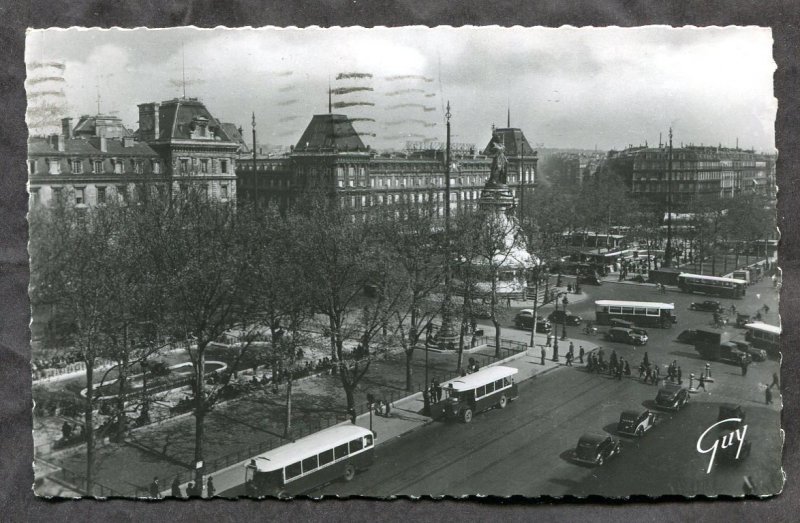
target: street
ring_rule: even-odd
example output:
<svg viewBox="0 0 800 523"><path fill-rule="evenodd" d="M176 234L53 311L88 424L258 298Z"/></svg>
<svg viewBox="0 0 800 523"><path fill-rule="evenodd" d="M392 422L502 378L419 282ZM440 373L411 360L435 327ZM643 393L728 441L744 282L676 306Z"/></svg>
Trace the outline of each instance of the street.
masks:
<svg viewBox="0 0 800 523"><path fill-rule="evenodd" d="M686 408L678 412L664 412L653 406L658 387L639 382L636 372L620 381L587 372L583 367L565 368L520 383L520 398L505 410L491 410L477 415L471 424L437 422L377 448L375 465L348 483L335 482L308 494L314 496L466 495L470 494L539 496L586 495L624 496L636 494L715 494L742 495L743 476L751 476L758 492L774 492L780 489L780 398L771 406L764 405L764 384L769 384L779 362L772 359L751 365L747 376L742 376L738 367L712 362L713 383L708 383L708 391L693 394ZM691 346L673 340L683 329L707 326L712 314L688 311L689 303L705 297L674 292L663 295L648 286L605 284L600 287L584 287L588 298L567 308L585 319L593 319L593 301L602 298L675 302L679 322L671 329L648 328L650 340L644 348L593 339L610 353L612 349L629 361L635 370L646 350L651 361L664 367L676 359L687 382L690 372L699 375L705 364ZM623 409L644 407L658 412L661 422L640 440L623 437L623 452L600 468L576 464L571 457L579 436L588 431L616 435L616 424ZM718 464L707 474L709 455L696 451L698 437L717 420L719 404L730 402L741 404L746 413L747 439L752 445L752 456L732 464ZM745 299L736 301L738 310L754 310L766 299L773 315L777 315L776 295L766 283L751 287ZM528 333L505 327L504 336L524 336ZM237 488L221 494L232 496L242 494ZM561 342L561 355L567 350L568 342ZM577 336L579 327L567 328ZM575 338L576 351L581 341Z"/></svg>

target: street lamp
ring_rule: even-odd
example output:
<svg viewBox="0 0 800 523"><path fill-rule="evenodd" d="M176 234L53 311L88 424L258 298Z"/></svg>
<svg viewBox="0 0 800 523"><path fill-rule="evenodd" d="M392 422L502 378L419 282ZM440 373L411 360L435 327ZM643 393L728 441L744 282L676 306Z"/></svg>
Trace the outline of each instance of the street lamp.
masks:
<svg viewBox="0 0 800 523"><path fill-rule="evenodd" d="M566 340L567 334L566 329L567 323L566 312L566 307L569 302L568 301L567 292L562 292L563 296L562 302L564 307L564 323L562 327L562 334L561 338L562 340Z"/></svg>
<svg viewBox="0 0 800 523"><path fill-rule="evenodd" d="M556 294L555 299L555 330L552 361L557 362L559 361L558 348L558 326L559 322L558 307L558 298L562 296L564 297L564 322L562 328L562 340L566 338L565 331L566 333L566 305L568 302L565 291L561 291Z"/></svg>

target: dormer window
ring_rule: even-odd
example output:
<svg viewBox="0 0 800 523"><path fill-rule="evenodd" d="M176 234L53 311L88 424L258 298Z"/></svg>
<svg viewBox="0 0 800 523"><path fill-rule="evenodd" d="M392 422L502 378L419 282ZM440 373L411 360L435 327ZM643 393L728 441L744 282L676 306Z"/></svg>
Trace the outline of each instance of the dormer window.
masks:
<svg viewBox="0 0 800 523"><path fill-rule="evenodd" d="M151 160L151 164L152 172L155 174L160 174L161 172L160 162L157 160Z"/></svg>
<svg viewBox="0 0 800 523"><path fill-rule="evenodd" d="M202 116L196 116L192 121L191 127L192 131L192 137L197 139L202 138L209 138L208 119Z"/></svg>

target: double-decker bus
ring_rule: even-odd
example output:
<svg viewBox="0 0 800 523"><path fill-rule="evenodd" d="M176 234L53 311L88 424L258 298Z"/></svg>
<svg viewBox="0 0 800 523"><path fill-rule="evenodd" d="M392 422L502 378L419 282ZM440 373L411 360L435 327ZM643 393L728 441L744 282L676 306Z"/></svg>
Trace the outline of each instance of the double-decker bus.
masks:
<svg viewBox="0 0 800 523"><path fill-rule="evenodd" d="M677 320L674 311L674 303L646 302L623 301L613 300L595 300L596 322L601 325L609 325L612 319L619 319L628 321L638 326L649 326L665 328L670 328Z"/></svg>
<svg viewBox="0 0 800 523"><path fill-rule="evenodd" d="M757 348L762 349L771 354L778 354L780 343L781 327L759 322L745 324L746 333L745 337L747 341Z"/></svg>
<svg viewBox="0 0 800 523"><path fill-rule="evenodd" d="M441 385L448 395L446 399L438 403L431 405L431 416L435 418L441 417L459 419L466 423L471 421L474 413L494 407L505 408L510 401L518 397L518 388L511 377L519 371L515 368L502 366L485 367L474 373L447 381Z"/></svg>
<svg viewBox="0 0 800 523"><path fill-rule="evenodd" d="M342 424L310 435L257 456L245 468L245 480L246 494L251 497L272 496L284 498L307 492L340 478L349 481L354 478L357 470L369 468L374 459L374 434L369 430L352 424Z"/></svg>
<svg viewBox="0 0 800 523"><path fill-rule="evenodd" d="M690 293L696 292L719 296L727 298L740 298L745 295L748 282L743 279L720 277L684 273L678 275L678 286L682 291Z"/></svg>

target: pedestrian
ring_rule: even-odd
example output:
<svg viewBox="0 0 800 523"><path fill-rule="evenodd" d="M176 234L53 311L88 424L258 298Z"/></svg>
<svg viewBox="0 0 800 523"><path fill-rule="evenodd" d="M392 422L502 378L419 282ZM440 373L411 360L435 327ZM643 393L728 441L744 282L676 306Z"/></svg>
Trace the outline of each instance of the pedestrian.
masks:
<svg viewBox="0 0 800 523"><path fill-rule="evenodd" d="M610 360L609 361L612 368L616 368L617 367L618 359L615 349L612 349L612 352L610 356Z"/></svg>
<svg viewBox="0 0 800 523"><path fill-rule="evenodd" d="M437 378L435 380L436 386L435 390L436 396L436 401L437 403L441 402L442 397L443 393L443 390L440 383ZM388 401L387 404L387 415L389 410L388 405Z"/></svg>
<svg viewBox="0 0 800 523"><path fill-rule="evenodd" d="M631 370L629 364L630 363L626 360L625 359L624 374L627 376L631 376Z"/></svg>
<svg viewBox="0 0 800 523"><path fill-rule="evenodd" d="M680 366L678 366L676 371L678 383L680 385L682 385L682 372Z"/></svg>
<svg viewBox="0 0 800 523"><path fill-rule="evenodd" d="M748 364L747 360L743 355L740 360L740 363L742 376L746 376L748 368Z"/></svg>
<svg viewBox="0 0 800 523"><path fill-rule="evenodd" d="M574 356L574 344L571 340L570 342L569 347L569 353L573 354L573 358Z"/></svg>
<svg viewBox="0 0 800 523"><path fill-rule="evenodd" d="M649 367L650 364L649 359L648 352L645 352L643 359L643 363L645 367Z"/></svg>
<svg viewBox="0 0 800 523"><path fill-rule="evenodd" d="M595 368L595 364L594 355L590 353L587 359L587 366L588 372L592 373Z"/></svg>
<svg viewBox="0 0 800 523"><path fill-rule="evenodd" d="M160 498L160 488L159 484L158 479L157 477L154 477L152 483L150 484L149 491L150 497L156 499Z"/></svg>
<svg viewBox="0 0 800 523"><path fill-rule="evenodd" d="M772 404L772 396L771 387L766 387L765 390L765 396L766 404L768 405Z"/></svg>
<svg viewBox="0 0 800 523"><path fill-rule="evenodd" d="M431 403L435 404L437 402L436 387L436 380L435 378L431 380L430 387L430 395Z"/></svg>
<svg viewBox="0 0 800 523"><path fill-rule="evenodd" d="M213 483L213 478L209 475L207 482L206 488L207 492L207 498L211 498L215 496L216 491L215 487Z"/></svg>
<svg viewBox="0 0 800 523"><path fill-rule="evenodd" d="M704 391L705 392L706 391L705 382L705 378L704 374L701 373L698 384L698 389L702 388Z"/></svg>
<svg viewBox="0 0 800 523"><path fill-rule="evenodd" d="M645 373L646 368L644 364L644 362L641 362L639 368L639 379L641 380L643 376Z"/></svg>
<svg viewBox="0 0 800 523"><path fill-rule="evenodd" d="M511 308L511 297L509 297L511 296L507 297L507 308Z"/></svg>
<svg viewBox="0 0 800 523"><path fill-rule="evenodd" d="M544 347L542 347L540 352L541 358L541 363L540 363L543 367L545 364L546 352Z"/></svg>
<svg viewBox="0 0 800 523"><path fill-rule="evenodd" d="M581 345L579 348L579 360L580 364L582 364L585 362L583 361L585 352L583 347Z"/></svg>
<svg viewBox="0 0 800 523"><path fill-rule="evenodd" d="M430 405L430 392L428 388L426 387L423 391L423 399L425 410L429 409Z"/></svg>
<svg viewBox="0 0 800 523"><path fill-rule="evenodd" d="M573 356L571 352L568 352L566 356L566 364L571 367L572 365Z"/></svg>
<svg viewBox="0 0 800 523"><path fill-rule="evenodd" d="M546 347L551 347L552 337L552 336L549 332L546 337Z"/></svg>
<svg viewBox="0 0 800 523"><path fill-rule="evenodd" d="M178 476L176 476L173 481L171 485L171 496L176 498L180 498L182 497L181 493L180 484Z"/></svg>
<svg viewBox="0 0 800 523"><path fill-rule="evenodd" d="M660 378L660 370L657 364L655 365L654 366L654 385L657 385Z"/></svg>
<svg viewBox="0 0 800 523"><path fill-rule="evenodd" d="M477 329L477 323L475 319L473 317L470 321L471 331L473 334Z"/></svg>
<svg viewBox="0 0 800 523"><path fill-rule="evenodd" d="M186 489L186 497L190 498L195 496L196 495L195 490L195 483L193 482L189 482Z"/></svg>

